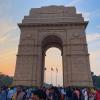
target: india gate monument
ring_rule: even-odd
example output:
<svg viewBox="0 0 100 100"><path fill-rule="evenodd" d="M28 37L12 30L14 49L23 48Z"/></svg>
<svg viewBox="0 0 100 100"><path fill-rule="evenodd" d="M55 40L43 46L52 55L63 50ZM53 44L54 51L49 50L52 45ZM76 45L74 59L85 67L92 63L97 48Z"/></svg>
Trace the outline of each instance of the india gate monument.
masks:
<svg viewBox="0 0 100 100"><path fill-rule="evenodd" d="M81 14L76 13L76 11L75 7L54 6L53 6L47 6L49 7L33 8L31 9L28 16L24 16L24 18L21 23L18 24L19 27L21 32L19 45L18 50L16 65L14 80L13 84L16 85L35 86L42 86L44 82L45 56L47 54L45 54L48 49L52 47L56 47L61 50L63 73L63 86L92 86L92 81L90 67L89 56L87 46L86 35L85 31L88 24L88 21L84 21L84 19Z"/></svg>

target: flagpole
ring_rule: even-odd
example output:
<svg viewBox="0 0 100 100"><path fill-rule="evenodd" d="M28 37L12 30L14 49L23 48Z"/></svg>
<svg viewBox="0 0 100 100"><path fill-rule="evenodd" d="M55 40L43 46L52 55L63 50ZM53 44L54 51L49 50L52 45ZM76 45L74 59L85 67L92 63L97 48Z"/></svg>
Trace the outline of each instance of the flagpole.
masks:
<svg viewBox="0 0 100 100"><path fill-rule="evenodd" d="M52 67L51 69L51 85L52 83Z"/></svg>
<svg viewBox="0 0 100 100"><path fill-rule="evenodd" d="M57 70L56 72L56 87L57 85Z"/></svg>
<svg viewBox="0 0 100 100"><path fill-rule="evenodd" d="M46 67L44 67L44 83L46 83Z"/></svg>
<svg viewBox="0 0 100 100"><path fill-rule="evenodd" d="M57 79L58 69L56 67L56 87L57 85Z"/></svg>

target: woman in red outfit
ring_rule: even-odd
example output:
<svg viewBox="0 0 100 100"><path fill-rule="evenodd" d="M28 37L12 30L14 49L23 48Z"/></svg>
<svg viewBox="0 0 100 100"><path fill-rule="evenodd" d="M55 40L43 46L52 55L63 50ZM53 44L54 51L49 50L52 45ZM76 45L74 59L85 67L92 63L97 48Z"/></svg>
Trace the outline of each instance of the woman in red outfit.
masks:
<svg viewBox="0 0 100 100"><path fill-rule="evenodd" d="M95 96L95 100L100 100L100 89L97 89Z"/></svg>

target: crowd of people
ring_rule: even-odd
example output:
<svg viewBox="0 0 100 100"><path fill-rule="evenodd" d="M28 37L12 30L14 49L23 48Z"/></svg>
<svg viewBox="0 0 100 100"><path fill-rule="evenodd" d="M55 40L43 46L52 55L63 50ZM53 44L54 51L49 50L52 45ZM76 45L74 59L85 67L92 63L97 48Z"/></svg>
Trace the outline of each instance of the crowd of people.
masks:
<svg viewBox="0 0 100 100"><path fill-rule="evenodd" d="M4 86L2 88L1 86L0 93L0 100L100 100L100 91L99 89L89 88L82 88L68 87L64 88L60 87L56 87L52 86L45 88L46 87L38 88L36 87L32 88L34 87L29 87L19 86L8 88Z"/></svg>

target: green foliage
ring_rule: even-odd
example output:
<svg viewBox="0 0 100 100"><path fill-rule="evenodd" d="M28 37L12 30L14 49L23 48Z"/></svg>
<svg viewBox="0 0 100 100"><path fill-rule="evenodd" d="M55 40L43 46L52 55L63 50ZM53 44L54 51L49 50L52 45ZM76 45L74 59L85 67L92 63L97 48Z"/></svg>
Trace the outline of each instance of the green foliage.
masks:
<svg viewBox="0 0 100 100"><path fill-rule="evenodd" d="M10 86L12 83L13 79L14 78L3 74L0 74L0 87L3 86Z"/></svg>
<svg viewBox="0 0 100 100"><path fill-rule="evenodd" d="M93 84L96 88L100 88L100 76L95 75L93 74L95 73L91 72L93 83Z"/></svg>

